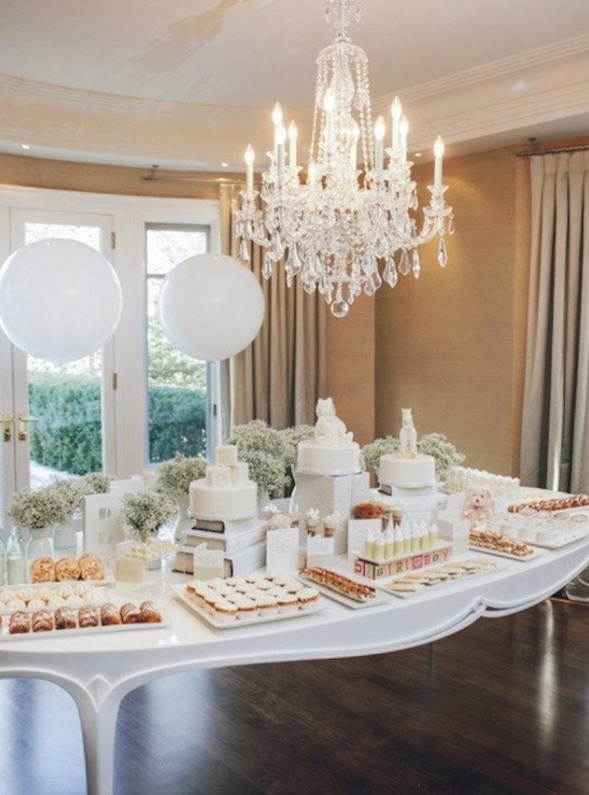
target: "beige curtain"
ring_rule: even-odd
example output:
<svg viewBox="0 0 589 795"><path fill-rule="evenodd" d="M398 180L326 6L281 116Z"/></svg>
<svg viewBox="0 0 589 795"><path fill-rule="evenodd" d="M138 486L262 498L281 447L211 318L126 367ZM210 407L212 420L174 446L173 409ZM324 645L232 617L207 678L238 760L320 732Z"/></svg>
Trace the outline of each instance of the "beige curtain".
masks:
<svg viewBox="0 0 589 795"><path fill-rule="evenodd" d="M529 296L520 475L523 484L570 492L589 492L589 414L587 405L589 374L589 151L576 151L530 157L532 202L532 233Z"/></svg>
<svg viewBox="0 0 589 795"><path fill-rule="evenodd" d="M283 270L279 265L269 280L263 279L261 275L263 253L259 246L250 246L252 270L261 283L266 303L265 319L257 338L245 351L233 358L222 374L222 389L226 403L231 405L231 426L245 423L253 419L261 419L278 429L300 424L314 424L316 400L325 394L325 330L326 304L317 294L307 295L298 282L291 289L286 286ZM236 188L226 185L221 190L221 215L223 252L237 256L238 242L234 236L232 218L237 199Z"/></svg>

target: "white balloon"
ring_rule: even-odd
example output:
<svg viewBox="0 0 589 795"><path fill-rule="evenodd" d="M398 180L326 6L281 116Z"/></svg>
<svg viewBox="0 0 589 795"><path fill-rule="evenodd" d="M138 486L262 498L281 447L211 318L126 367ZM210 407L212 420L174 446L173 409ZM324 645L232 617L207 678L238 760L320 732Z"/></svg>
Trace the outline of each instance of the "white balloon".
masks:
<svg viewBox="0 0 589 795"><path fill-rule="evenodd" d="M249 345L258 333L264 317L264 299L261 286L252 272L231 257L218 254L202 254L188 258L173 268L165 277L159 296L159 315L165 334L174 347L194 358L215 361L225 359L238 353Z"/></svg>
<svg viewBox="0 0 589 795"><path fill-rule="evenodd" d="M87 245L74 240L62 239L48 239L29 244L17 250L5 262L0 272L0 324L11 342L29 354L56 363L66 363L93 353L112 335L119 320L122 308L122 292L118 278L111 264L101 253Z"/></svg>

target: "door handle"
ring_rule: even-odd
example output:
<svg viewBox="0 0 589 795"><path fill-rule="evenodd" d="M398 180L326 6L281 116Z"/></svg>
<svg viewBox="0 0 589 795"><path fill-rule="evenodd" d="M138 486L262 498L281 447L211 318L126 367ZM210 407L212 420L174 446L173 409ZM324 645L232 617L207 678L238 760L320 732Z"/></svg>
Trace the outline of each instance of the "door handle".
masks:
<svg viewBox="0 0 589 795"><path fill-rule="evenodd" d="M38 421L38 418L19 413L17 417L18 441L26 441L28 437L28 422Z"/></svg>
<svg viewBox="0 0 589 795"><path fill-rule="evenodd" d="M2 420L3 434L3 442L12 442L12 430L13 420L11 414L3 414L1 420Z"/></svg>

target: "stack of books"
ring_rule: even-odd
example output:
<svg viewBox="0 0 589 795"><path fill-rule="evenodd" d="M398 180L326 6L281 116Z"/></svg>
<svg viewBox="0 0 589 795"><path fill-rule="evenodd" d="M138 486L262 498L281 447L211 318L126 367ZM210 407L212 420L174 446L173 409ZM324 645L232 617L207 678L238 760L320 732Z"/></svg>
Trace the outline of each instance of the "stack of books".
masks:
<svg viewBox="0 0 589 795"><path fill-rule="evenodd" d="M180 546L176 554L175 570L189 574L194 574L194 549L205 542L209 549L224 551L224 576L242 576L264 566L266 562L266 535L265 522L256 518L232 521L195 519L194 527L188 530L182 546Z"/></svg>

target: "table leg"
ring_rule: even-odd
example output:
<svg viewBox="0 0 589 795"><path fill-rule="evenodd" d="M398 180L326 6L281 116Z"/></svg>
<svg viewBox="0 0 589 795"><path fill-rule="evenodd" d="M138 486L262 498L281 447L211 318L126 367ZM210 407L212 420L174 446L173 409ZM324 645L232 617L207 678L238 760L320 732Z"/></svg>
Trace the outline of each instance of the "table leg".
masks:
<svg viewBox="0 0 589 795"><path fill-rule="evenodd" d="M113 795L114 787L114 749L117 718L121 699L111 692L107 697L98 704L85 691L78 691L74 696L79 711L83 741L88 791L88 795Z"/></svg>

